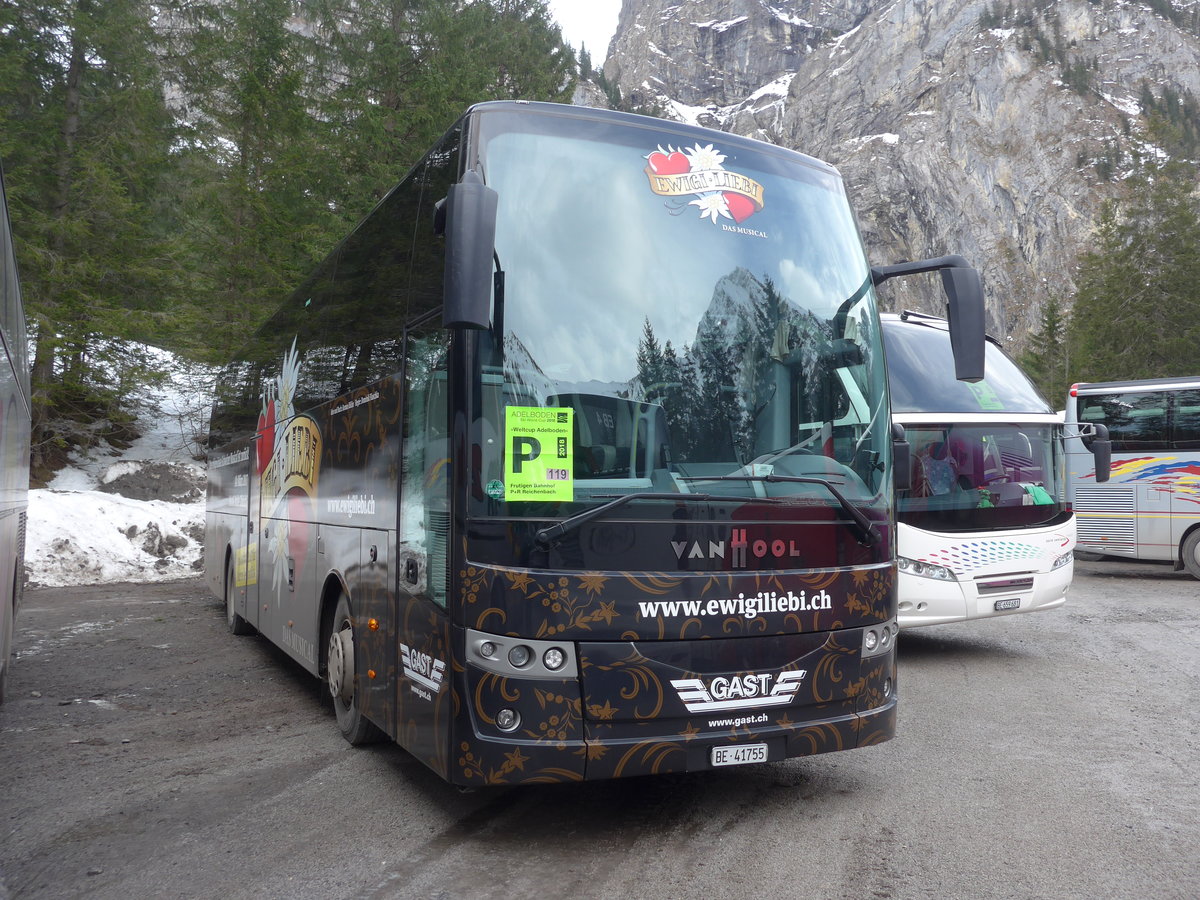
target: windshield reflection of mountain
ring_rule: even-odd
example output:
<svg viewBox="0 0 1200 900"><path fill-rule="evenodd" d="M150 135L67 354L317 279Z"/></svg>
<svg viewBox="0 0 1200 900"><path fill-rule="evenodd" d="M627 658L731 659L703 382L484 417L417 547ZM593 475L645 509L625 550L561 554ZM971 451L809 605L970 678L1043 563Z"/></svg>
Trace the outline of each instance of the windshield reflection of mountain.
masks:
<svg viewBox="0 0 1200 900"><path fill-rule="evenodd" d="M854 386L853 364L862 365L862 355L836 356L833 323L787 300L769 277L758 278L740 266L718 281L691 343L678 347L659 339L647 317L636 347L628 347L631 375L627 382L559 380L544 370L519 333L504 334L502 405L573 409L572 441L576 500L599 499L633 491L700 491L766 497L762 484L709 481L738 473L761 476L776 468L781 475L815 475L843 486L858 484L856 494L868 488L878 468L873 460L856 459L856 450L870 418L845 388ZM770 495L812 493L811 486L773 484ZM839 366L846 370L844 379L833 372ZM855 477L852 462L862 470Z"/></svg>

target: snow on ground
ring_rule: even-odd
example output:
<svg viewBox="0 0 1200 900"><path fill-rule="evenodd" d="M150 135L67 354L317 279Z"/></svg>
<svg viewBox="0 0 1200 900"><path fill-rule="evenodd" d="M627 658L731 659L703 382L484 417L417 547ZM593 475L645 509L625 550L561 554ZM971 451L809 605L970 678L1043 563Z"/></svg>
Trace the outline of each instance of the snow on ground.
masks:
<svg viewBox="0 0 1200 900"><path fill-rule="evenodd" d="M177 579L198 574L202 565L204 506L204 466L195 459L200 451L193 438L204 431L208 403L207 374L172 361L170 382L147 393L138 418L143 435L124 451L103 444L84 455L75 455L70 466L57 474L46 489L30 490L25 560L29 586L54 586Z"/></svg>

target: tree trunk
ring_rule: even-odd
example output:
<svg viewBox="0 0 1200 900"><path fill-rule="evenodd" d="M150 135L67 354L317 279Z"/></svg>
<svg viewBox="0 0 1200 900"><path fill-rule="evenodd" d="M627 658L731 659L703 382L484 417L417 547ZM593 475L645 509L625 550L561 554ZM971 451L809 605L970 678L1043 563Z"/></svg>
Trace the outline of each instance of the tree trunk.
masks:
<svg viewBox="0 0 1200 900"><path fill-rule="evenodd" d="M61 134L62 139L55 168L56 178L55 203L51 213L56 225L51 230L50 245L53 255L61 257L66 251L65 230L62 226L70 211L74 154L80 119L81 84L85 64L85 50L77 33L73 31L70 57L65 85L64 116ZM48 475L49 451L52 434L49 425L52 402L50 394L54 376L57 342L54 324L43 316L38 319L34 364L31 370L31 476L40 481ZM47 286L52 309L55 291L52 277ZM80 3L80 13L86 4Z"/></svg>

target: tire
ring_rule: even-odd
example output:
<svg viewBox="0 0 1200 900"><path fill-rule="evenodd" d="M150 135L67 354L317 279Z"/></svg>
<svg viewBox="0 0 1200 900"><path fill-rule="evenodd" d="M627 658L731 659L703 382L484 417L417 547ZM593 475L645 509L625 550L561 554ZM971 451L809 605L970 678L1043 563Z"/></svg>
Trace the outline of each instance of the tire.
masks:
<svg viewBox="0 0 1200 900"><path fill-rule="evenodd" d="M342 592L338 600L326 647L326 683L329 689L339 729L350 745L360 745L377 741L384 736L380 729L361 714L357 700L358 688L355 647L355 626L348 596Z"/></svg>
<svg viewBox="0 0 1200 900"><path fill-rule="evenodd" d="M0 642L0 653L4 654L0 658L0 705L4 702L7 690L8 677L11 664L10 632L6 633L4 641Z"/></svg>
<svg viewBox="0 0 1200 900"><path fill-rule="evenodd" d="M232 634L242 636L254 633L254 629L235 609L236 586L234 561L231 555L226 564L225 591L225 599L227 627Z"/></svg>
<svg viewBox="0 0 1200 900"><path fill-rule="evenodd" d="M1191 531L1185 538L1181 545L1181 556L1183 564L1189 574L1200 580L1200 527Z"/></svg>
<svg viewBox="0 0 1200 900"><path fill-rule="evenodd" d="M4 702L7 690L8 679L12 661L12 646L14 638L15 624L15 609L16 595L14 587L14 596L13 605L0 610L0 663L0 705Z"/></svg>

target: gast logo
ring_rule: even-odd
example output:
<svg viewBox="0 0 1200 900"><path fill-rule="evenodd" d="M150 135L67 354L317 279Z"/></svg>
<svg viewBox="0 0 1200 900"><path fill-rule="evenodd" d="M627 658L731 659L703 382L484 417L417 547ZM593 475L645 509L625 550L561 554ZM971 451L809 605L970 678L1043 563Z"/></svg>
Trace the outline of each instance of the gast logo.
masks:
<svg viewBox="0 0 1200 900"><path fill-rule="evenodd" d="M446 663L420 650L410 649L406 644L400 643L404 675L413 682L412 691L429 701L439 691L443 678Z"/></svg>
<svg viewBox="0 0 1200 900"><path fill-rule="evenodd" d="M777 679L770 673L727 676L720 676L710 679L707 686L701 678L678 679L670 681L688 710L693 713L707 713L752 708L781 706L792 702L806 675L806 669L783 672Z"/></svg>

